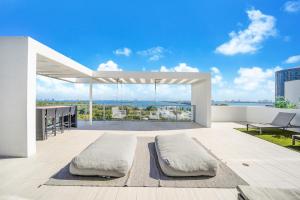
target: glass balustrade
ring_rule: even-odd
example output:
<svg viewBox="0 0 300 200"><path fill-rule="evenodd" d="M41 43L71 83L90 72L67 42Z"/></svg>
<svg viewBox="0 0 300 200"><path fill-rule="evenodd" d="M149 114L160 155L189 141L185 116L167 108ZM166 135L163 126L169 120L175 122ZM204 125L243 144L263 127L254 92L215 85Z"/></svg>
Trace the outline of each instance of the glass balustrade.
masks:
<svg viewBox="0 0 300 200"><path fill-rule="evenodd" d="M93 106L93 120L143 120L166 121L194 121L194 106L188 105L149 105L146 107L137 107L129 105L101 105L97 104ZM85 114L86 116L82 115L81 118L83 120L88 120L89 113L87 111ZM79 112L81 110L79 107Z"/></svg>
<svg viewBox="0 0 300 200"><path fill-rule="evenodd" d="M141 120L164 121L195 121L194 114L195 106L187 104L175 105L154 105L150 104L144 105L128 104L114 104L110 105L106 104L93 104L93 121L102 120ZM89 121L89 104L85 102L40 102L37 104L41 106L46 105L77 105L78 119L79 120Z"/></svg>

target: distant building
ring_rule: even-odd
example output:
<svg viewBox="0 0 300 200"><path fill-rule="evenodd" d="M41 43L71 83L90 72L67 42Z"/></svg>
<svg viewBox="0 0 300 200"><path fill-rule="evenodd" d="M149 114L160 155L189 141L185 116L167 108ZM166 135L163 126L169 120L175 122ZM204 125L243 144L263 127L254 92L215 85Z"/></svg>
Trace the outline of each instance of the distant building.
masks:
<svg viewBox="0 0 300 200"><path fill-rule="evenodd" d="M296 67L298 68L293 68L281 70L276 72L275 77L275 97L279 97L280 96L285 97L285 82L289 81L300 80L300 67Z"/></svg>

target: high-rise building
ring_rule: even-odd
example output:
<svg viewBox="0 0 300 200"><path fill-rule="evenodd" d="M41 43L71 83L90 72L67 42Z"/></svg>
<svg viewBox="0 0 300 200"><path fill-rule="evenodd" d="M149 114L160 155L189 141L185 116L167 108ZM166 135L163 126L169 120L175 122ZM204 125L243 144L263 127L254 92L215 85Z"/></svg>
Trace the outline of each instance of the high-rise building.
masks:
<svg viewBox="0 0 300 200"><path fill-rule="evenodd" d="M275 77L275 97L279 97L280 96L284 97L285 95L285 82L287 81L300 80L300 67L296 67L298 68L293 68L281 70L276 72Z"/></svg>

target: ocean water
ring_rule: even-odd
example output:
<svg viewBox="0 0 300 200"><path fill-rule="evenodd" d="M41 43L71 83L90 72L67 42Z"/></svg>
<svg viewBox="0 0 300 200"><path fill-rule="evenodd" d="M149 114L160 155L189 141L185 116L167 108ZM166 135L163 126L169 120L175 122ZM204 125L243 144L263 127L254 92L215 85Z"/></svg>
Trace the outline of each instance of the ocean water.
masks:
<svg viewBox="0 0 300 200"><path fill-rule="evenodd" d="M94 104L115 105L127 105L139 107L144 107L142 108L149 106L189 106L191 105L190 101L177 101L179 102L171 101L156 101L158 102L152 101L123 101L105 100L98 100L94 101ZM218 102L213 102L212 105L221 104L225 104L229 106L271 106L274 104L270 102L234 102L220 101L216 101Z"/></svg>

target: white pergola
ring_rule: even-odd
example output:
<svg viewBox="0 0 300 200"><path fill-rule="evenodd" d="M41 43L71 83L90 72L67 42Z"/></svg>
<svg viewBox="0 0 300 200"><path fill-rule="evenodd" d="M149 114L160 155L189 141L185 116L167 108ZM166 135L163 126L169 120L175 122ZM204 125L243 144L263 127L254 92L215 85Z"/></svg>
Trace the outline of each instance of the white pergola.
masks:
<svg viewBox="0 0 300 200"><path fill-rule="evenodd" d="M92 117L93 85L96 84L163 84L191 84L191 102L196 108L194 121L205 127L210 127L211 115L211 78L209 73L187 72L135 72L113 71L94 71L65 56L29 37L0 37L0 64L1 68L0 79L0 89L2 96L0 100L2 107L2 112L0 116L1 131L0 138L0 155L26 157L32 155L36 152L35 119L36 103L36 76L37 74L69 82L77 84L90 84L89 95L90 122L92 125Z"/></svg>

